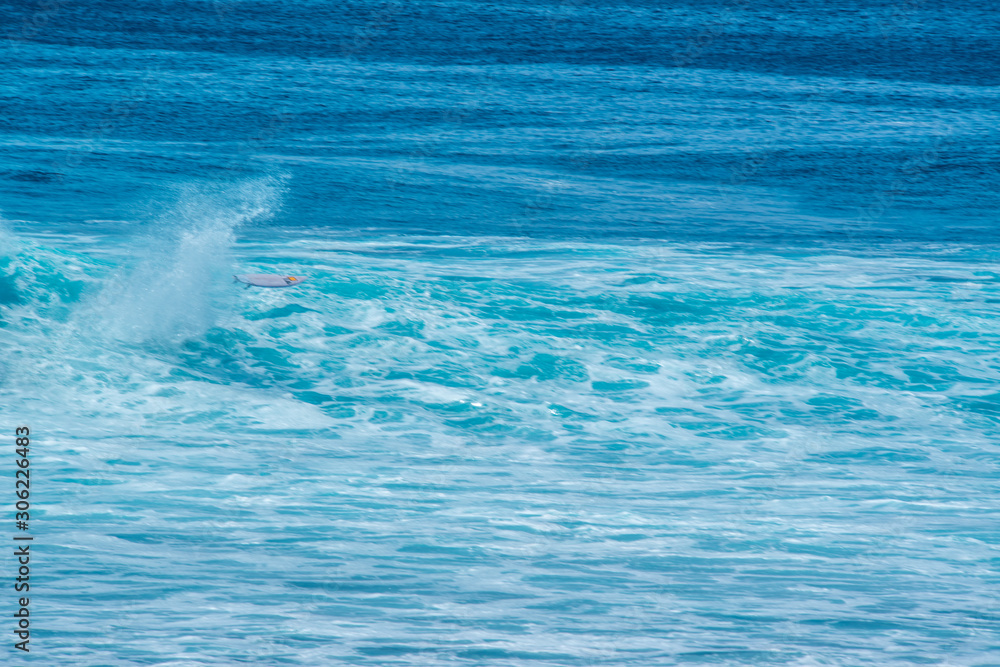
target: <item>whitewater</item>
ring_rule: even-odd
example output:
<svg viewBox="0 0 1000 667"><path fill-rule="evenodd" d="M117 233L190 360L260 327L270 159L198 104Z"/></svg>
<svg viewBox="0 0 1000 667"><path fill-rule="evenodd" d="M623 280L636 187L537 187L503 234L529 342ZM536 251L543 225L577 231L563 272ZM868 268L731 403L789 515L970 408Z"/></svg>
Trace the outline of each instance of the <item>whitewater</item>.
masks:
<svg viewBox="0 0 1000 667"><path fill-rule="evenodd" d="M550 242L519 238L261 234L253 225L280 204L280 188L268 180L206 191L182 190L159 224L134 237L4 235L3 301L5 413L32 425L40 440L34 461L45 565L41 575L46 653L61 664L427 664L498 661L507 664L664 664L679 661L765 664L908 664L934 654L954 664L977 664L993 650L997 440L996 345L1000 280L993 253L946 245L789 247L749 253L723 244ZM230 282L236 270L306 274L310 281L292 290L246 290Z"/></svg>
<svg viewBox="0 0 1000 667"><path fill-rule="evenodd" d="M61 666L599 666L722 665L987 667L1000 664L998 548L1000 455L1000 56L995 7L984 0L900 2L561 0L341 0L96 0L87 3L0 1L0 396L0 540L31 536L30 601L21 603L13 580L21 565L12 548L0 548L0 663ZM16 518L16 428L30 427L30 519ZM234 275L302 276L302 284L279 290L246 288ZM14 647L19 608L30 609L30 653Z"/></svg>

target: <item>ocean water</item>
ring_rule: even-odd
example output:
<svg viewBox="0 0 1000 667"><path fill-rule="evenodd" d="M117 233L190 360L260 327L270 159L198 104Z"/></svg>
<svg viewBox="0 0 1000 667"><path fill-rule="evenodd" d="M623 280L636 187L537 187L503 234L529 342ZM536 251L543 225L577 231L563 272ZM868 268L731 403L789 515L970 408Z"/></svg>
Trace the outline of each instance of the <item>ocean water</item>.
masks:
<svg viewBox="0 0 1000 667"><path fill-rule="evenodd" d="M3 476L13 479L15 426L31 427L31 653L14 649L16 559L8 548L2 560L5 661L49 665L797 665L999 665L1000 277L1000 22L990 2L702 3L586 0L410 3L231 0L64 3L0 1L5 76L0 87L0 414L8 446ZM303 275L304 284L287 290L242 289L233 273ZM4 540L15 537L13 487L4 488Z"/></svg>

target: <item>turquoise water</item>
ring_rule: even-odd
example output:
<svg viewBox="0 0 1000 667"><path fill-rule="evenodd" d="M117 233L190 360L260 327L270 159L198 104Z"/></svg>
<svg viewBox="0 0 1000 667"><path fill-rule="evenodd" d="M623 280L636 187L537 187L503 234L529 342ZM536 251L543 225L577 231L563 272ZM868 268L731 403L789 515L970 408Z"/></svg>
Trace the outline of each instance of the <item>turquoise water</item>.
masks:
<svg viewBox="0 0 1000 667"><path fill-rule="evenodd" d="M205 210L133 240L23 236L5 263L5 381L8 413L28 417L40 442L33 457L39 503L39 646L58 664L669 664L682 662L736 664L988 664L995 658L996 598L997 322L1000 282L993 252L950 246L778 248L750 253L723 244L554 242L498 237L422 237L304 234L238 237L239 214ZM245 290L224 280L236 269L301 273L310 280L295 290ZM246 218L266 208L275 192L259 183L244 185Z"/></svg>
<svg viewBox="0 0 1000 667"><path fill-rule="evenodd" d="M4 660L50 666L395 665L597 666L706 665L1000 665L998 473L1000 469L999 45L994 7L986 2L648 2L644 0L477 1L157 0L28 3L0 0L0 54L9 74L0 83L0 413L7 445L19 424L31 427L31 653L14 650L13 550L2 558ZM283 290L245 289L231 277L245 272L304 276L303 285ZM15 534L11 487L4 488L4 537ZM2 476L16 467L9 449Z"/></svg>

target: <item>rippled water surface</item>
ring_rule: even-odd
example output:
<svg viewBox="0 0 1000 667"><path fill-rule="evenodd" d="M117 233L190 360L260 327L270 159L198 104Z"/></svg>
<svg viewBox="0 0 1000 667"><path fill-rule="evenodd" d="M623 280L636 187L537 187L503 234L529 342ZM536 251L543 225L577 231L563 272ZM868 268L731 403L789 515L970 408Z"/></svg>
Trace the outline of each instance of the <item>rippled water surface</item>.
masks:
<svg viewBox="0 0 1000 667"><path fill-rule="evenodd" d="M0 92L0 422L32 427L32 653L3 648L15 661L54 665L802 665L997 665L1000 276L998 261L997 20L987 3L820 3L466 2L397 3L235 0L30 5L0 0L5 76ZM303 285L281 290L245 289L231 277L245 272L303 276Z"/></svg>
<svg viewBox="0 0 1000 667"><path fill-rule="evenodd" d="M996 509L991 496L997 468L996 316L1000 279L988 257L951 248L745 252L717 245L556 243L507 238L332 238L326 235L234 242L227 261L258 271L293 270L310 278L297 290L251 291L212 278L218 256L191 259L187 245L210 246L227 235L224 220L181 236L148 244L149 254L121 262L128 244L91 239L25 239L6 267L13 277L4 314L7 336L6 379L18 414L30 414L43 443L36 455L46 556L41 599L52 608L39 642L62 660L152 663L189 651L192 660L370 664L504 661L573 664L695 662L800 664L871 661L904 665L935 655L974 664L993 649ZM145 280L154 267L171 278L152 287Z"/></svg>

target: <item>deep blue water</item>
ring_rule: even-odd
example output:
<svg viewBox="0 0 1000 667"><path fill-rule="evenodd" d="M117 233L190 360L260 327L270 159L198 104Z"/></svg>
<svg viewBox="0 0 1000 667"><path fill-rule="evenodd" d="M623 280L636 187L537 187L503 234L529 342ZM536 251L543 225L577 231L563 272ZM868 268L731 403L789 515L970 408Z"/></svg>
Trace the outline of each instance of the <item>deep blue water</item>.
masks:
<svg viewBox="0 0 1000 667"><path fill-rule="evenodd" d="M210 0L0 2L0 415L11 444L16 424L32 427L32 653L14 651L10 624L0 628L12 660L51 665L945 665L1000 665L998 548L1000 228L1000 14L991 3L900 2L355 2ZM306 283L290 290L240 290L230 276L252 272L303 275ZM6 583L2 609L10 620L16 596Z"/></svg>

